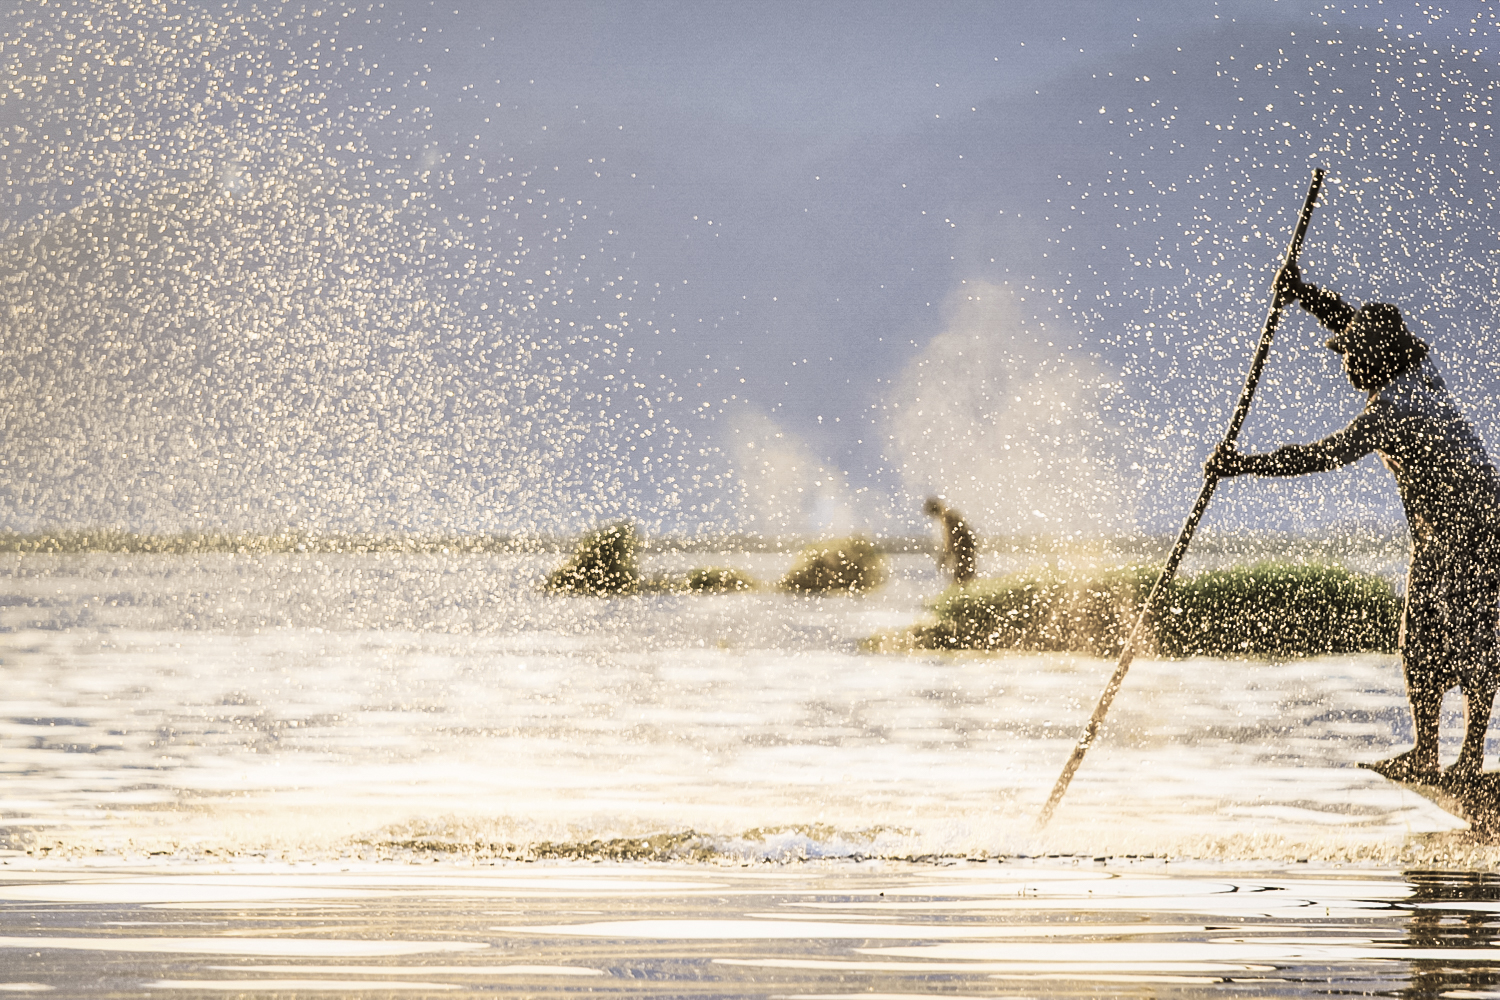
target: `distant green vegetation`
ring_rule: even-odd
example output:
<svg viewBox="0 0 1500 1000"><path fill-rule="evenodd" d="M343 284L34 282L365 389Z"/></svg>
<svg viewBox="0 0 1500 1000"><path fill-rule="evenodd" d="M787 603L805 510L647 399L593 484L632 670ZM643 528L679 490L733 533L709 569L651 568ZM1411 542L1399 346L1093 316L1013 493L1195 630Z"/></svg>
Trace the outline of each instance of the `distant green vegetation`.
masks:
<svg viewBox="0 0 1500 1000"><path fill-rule="evenodd" d="M578 542L572 558L551 573L546 580L545 588L551 592L579 595L608 596L633 594L638 590L641 583L637 559L639 544L637 533L631 523L621 521L585 534Z"/></svg>
<svg viewBox="0 0 1500 1000"><path fill-rule="evenodd" d="M1402 604L1387 581L1331 565L1262 562L1246 567L1209 571L1175 581L1158 609L1145 651L1164 656L1297 656L1395 649ZM930 649L1072 651L1108 656L1118 654L1158 572L1153 568L1118 570L1079 580L1021 576L984 580L945 592L933 606L938 621L914 627L903 635L872 640L874 646L907 645Z"/></svg>
<svg viewBox="0 0 1500 1000"><path fill-rule="evenodd" d="M621 521L585 534L577 543L573 556L547 578L544 588L554 593L600 596L620 596L641 593L711 593L753 590L756 582L745 573L731 568L697 567L682 577L660 574L643 577L638 570L638 557L641 545L639 536L631 523Z"/></svg>
<svg viewBox="0 0 1500 1000"><path fill-rule="evenodd" d="M887 574L884 556L866 539L857 536L816 543L803 548L796 562L779 583L780 589L796 593L826 594L831 593L853 593L871 590L885 582Z"/></svg>
<svg viewBox="0 0 1500 1000"><path fill-rule="evenodd" d="M739 570L719 567L698 567L683 575L659 573L640 579L639 591L643 593L705 594L740 592L757 589L758 585L754 578Z"/></svg>
<svg viewBox="0 0 1500 1000"><path fill-rule="evenodd" d="M750 576L742 571L731 568L715 567L700 567L692 570L686 577L686 589L692 592L707 593L748 591L756 588L756 581Z"/></svg>

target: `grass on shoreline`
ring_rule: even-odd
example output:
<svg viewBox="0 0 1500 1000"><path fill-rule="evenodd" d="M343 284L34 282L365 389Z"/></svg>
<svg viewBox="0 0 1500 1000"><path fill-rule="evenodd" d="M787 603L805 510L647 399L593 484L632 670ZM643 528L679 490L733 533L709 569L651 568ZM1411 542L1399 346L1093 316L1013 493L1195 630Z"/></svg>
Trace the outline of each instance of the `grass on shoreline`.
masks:
<svg viewBox="0 0 1500 1000"><path fill-rule="evenodd" d="M1158 609L1144 653L1169 657L1206 656L1279 657L1394 650L1403 603L1387 581L1332 565L1261 562L1249 566L1209 571L1176 580ZM1066 651L1113 657L1119 653L1158 571L1151 568L1132 568L1081 579L1016 576L984 580L948 590L932 605L938 621L915 626L900 635L877 637L869 644L874 648L916 647L920 649Z"/></svg>
<svg viewBox="0 0 1500 1000"><path fill-rule="evenodd" d="M631 523L622 521L588 532L579 539L572 558L552 572L546 580L545 589L554 593L599 596L635 594L641 583L638 567L638 537Z"/></svg>
<svg viewBox="0 0 1500 1000"><path fill-rule="evenodd" d="M884 555L868 540L859 536L817 542L804 548L793 565L778 583L778 588L789 593L812 594L853 594L875 589L885 582L888 572Z"/></svg>
<svg viewBox="0 0 1500 1000"><path fill-rule="evenodd" d="M757 583L749 575L731 568L699 567L682 576L659 574L644 577L639 571L640 536L629 522L622 521L585 534L578 541L572 558L549 574L543 588L552 593L579 596L627 596L635 594L695 594L739 592L755 589Z"/></svg>

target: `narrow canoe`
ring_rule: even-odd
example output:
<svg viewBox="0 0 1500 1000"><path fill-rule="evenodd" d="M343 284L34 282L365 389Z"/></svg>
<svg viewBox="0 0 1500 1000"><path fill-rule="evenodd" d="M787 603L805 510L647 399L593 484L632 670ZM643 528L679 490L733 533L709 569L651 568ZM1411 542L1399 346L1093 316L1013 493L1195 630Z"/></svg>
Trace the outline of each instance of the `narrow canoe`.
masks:
<svg viewBox="0 0 1500 1000"><path fill-rule="evenodd" d="M1475 833L1487 837L1500 836L1500 770L1464 777L1442 775L1431 781L1397 781L1405 788L1431 801L1439 807L1468 822Z"/></svg>

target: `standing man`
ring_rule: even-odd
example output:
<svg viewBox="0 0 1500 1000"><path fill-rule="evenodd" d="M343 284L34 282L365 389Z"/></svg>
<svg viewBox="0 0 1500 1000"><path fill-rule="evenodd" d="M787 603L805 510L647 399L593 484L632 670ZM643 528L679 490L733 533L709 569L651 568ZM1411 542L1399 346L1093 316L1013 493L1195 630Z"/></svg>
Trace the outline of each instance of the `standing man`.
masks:
<svg viewBox="0 0 1500 1000"><path fill-rule="evenodd" d="M1377 302L1353 310L1334 293L1303 282L1294 266L1279 277L1278 306L1295 299L1335 335L1325 345L1343 356L1344 369L1354 389L1369 395L1364 409L1347 427L1319 441L1303 445L1285 445L1267 454L1248 455L1222 446L1208 461L1206 473L1222 478L1239 475L1290 476L1336 469L1375 452L1396 478L1413 544L1399 644L1416 737L1413 749L1368 767L1396 781L1430 781L1439 775L1439 715L1443 693L1457 686L1465 701L1465 733L1461 753L1447 773L1462 777L1480 772L1486 734L1500 676L1500 652L1496 632L1500 622L1500 480L1477 433L1459 411L1429 355L1427 345L1408 330L1397 307Z"/></svg>
<svg viewBox="0 0 1500 1000"><path fill-rule="evenodd" d="M958 512L947 506L937 497L929 497L924 504L924 513L940 520L943 536L943 551L939 561L940 567L950 572L955 583L961 586L972 580L977 573L977 545L972 531Z"/></svg>

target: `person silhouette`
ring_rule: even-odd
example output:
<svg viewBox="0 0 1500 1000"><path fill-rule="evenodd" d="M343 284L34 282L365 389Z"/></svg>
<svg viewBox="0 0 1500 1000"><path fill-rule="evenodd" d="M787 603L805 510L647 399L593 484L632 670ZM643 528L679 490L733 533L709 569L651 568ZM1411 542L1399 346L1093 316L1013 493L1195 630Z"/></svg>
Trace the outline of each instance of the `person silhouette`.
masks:
<svg viewBox="0 0 1500 1000"><path fill-rule="evenodd" d="M943 550L939 560L940 568L950 573L956 584L963 585L972 580L977 574L977 546L973 532L958 512L944 504L939 497L929 497L924 504L924 513L940 520L943 534Z"/></svg>
<svg viewBox="0 0 1500 1000"><path fill-rule="evenodd" d="M1464 778L1481 770L1486 735L1500 676L1500 648L1495 631L1500 624L1500 479L1478 434L1450 396L1425 343L1410 332L1396 306L1374 302L1355 310L1334 293L1303 281L1295 265L1278 276L1277 308L1295 300L1335 334L1325 345L1342 355L1345 373L1355 389L1368 395L1363 410L1347 427L1315 443L1285 445L1267 454L1245 454L1222 444L1205 465L1206 474L1222 478L1241 475L1290 476L1334 470L1375 452L1396 479L1412 542L1405 603L1398 643L1415 732L1414 748L1387 760L1364 765L1394 780L1431 780L1439 776L1439 719L1443 693L1458 686L1465 702L1465 734L1460 754L1447 773Z"/></svg>

